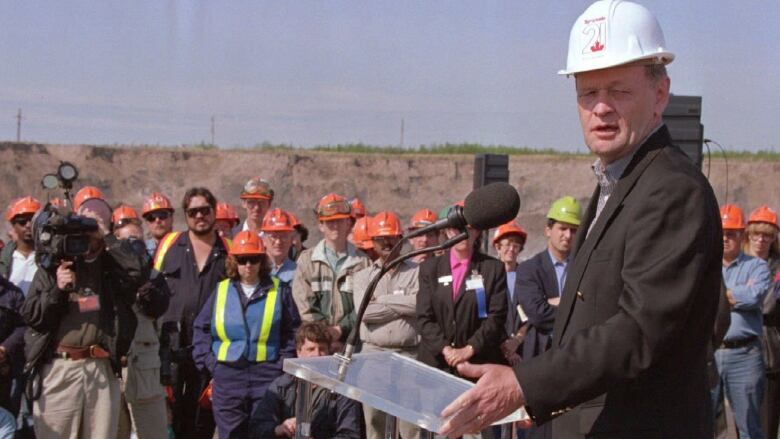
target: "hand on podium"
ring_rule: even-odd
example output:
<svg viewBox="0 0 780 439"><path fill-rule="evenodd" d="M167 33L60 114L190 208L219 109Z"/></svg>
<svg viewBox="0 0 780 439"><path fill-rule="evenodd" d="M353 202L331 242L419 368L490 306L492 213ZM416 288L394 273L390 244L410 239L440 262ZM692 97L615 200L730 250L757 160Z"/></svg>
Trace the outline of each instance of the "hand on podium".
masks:
<svg viewBox="0 0 780 439"><path fill-rule="evenodd" d="M491 364L475 365L467 362L457 365L458 373L465 377L478 378L476 385L471 389L464 393L443 410L441 416L445 418L452 417L444 425L440 433L452 438L456 438L466 434L472 434L477 433L491 424L507 416L524 405L524 397L512 367ZM526 429L533 422L529 419L519 426Z"/></svg>

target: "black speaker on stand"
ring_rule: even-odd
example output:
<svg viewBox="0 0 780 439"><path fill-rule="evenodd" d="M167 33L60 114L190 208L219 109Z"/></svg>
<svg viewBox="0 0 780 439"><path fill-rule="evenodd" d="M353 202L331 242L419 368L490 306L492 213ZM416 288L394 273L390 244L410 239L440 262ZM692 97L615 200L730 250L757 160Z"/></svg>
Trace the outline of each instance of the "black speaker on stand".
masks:
<svg viewBox="0 0 780 439"><path fill-rule="evenodd" d="M702 165L703 135L704 128L701 122L702 96L692 96L670 95L669 103L663 114L663 122L666 124L670 131L673 143L682 149L695 165L701 169Z"/></svg>
<svg viewBox="0 0 780 439"><path fill-rule="evenodd" d="M509 183L509 156L504 154L475 154L474 169L473 190L491 183L500 182ZM489 255L491 249L489 232L485 231L482 235L482 252Z"/></svg>

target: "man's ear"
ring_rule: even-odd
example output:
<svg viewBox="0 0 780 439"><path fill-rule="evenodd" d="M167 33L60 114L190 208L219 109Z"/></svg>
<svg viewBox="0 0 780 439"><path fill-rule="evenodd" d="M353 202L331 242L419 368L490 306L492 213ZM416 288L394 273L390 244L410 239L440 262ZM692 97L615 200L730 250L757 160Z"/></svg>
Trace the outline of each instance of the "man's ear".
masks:
<svg viewBox="0 0 780 439"><path fill-rule="evenodd" d="M668 104L670 95L670 79L667 75L663 78L659 79L655 85L655 94L656 98L655 105L655 115L660 118L665 110Z"/></svg>

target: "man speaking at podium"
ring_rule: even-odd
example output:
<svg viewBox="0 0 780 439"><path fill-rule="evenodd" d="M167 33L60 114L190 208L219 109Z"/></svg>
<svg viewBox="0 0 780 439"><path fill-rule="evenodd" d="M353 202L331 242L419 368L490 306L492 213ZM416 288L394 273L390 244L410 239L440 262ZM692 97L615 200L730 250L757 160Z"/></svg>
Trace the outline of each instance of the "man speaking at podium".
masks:
<svg viewBox="0 0 780 439"><path fill-rule="evenodd" d="M668 102L670 85L665 66L675 58L666 47L659 23L645 7L626 1L596 1L576 20L571 31L567 68L559 73L574 76L580 120L586 145L598 158L592 166L598 182L577 237L553 332L553 347L543 354L514 366L460 364L459 373L479 378L477 385L454 401L442 414L446 417L454 414L441 432L453 436L476 431L524 406L536 425L552 421L553 438L712 438L713 432L705 359L713 327L721 277L721 233L717 202L708 181L672 142L668 129L662 124L662 114Z"/></svg>

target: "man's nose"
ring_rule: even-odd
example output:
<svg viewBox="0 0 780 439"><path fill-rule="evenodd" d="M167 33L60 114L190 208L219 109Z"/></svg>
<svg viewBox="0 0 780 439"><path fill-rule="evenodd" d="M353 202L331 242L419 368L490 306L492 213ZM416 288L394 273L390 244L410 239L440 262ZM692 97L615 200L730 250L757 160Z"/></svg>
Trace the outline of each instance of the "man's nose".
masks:
<svg viewBox="0 0 780 439"><path fill-rule="evenodd" d="M592 110L595 115L602 117L611 113L615 110L614 109L611 98L610 99L609 94L604 91L600 91L597 96L595 103Z"/></svg>

